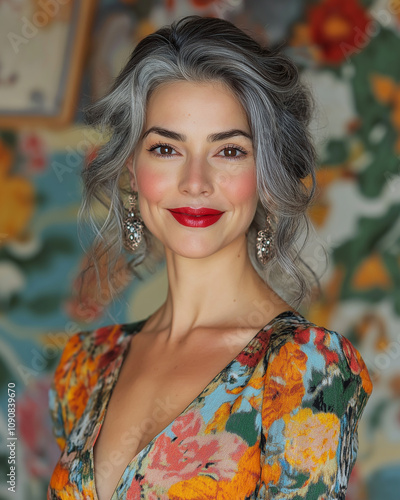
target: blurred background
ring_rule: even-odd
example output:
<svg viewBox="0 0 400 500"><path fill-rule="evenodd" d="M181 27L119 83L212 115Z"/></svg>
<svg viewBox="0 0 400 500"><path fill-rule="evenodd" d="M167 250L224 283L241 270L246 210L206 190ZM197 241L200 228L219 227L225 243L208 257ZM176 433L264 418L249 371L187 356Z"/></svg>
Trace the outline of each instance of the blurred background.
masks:
<svg viewBox="0 0 400 500"><path fill-rule="evenodd" d="M322 292L299 309L311 321L341 333L357 347L365 361L375 386L360 423L358 460L352 472L347 500L400 500L400 69L400 0L106 0L0 0L0 400L1 470L0 499L44 500L50 476L60 453L52 434L47 393L56 364L67 339L75 332L109 324L135 321L148 316L163 302L167 290L164 263L159 261L154 273L144 272L142 281L120 279L121 298L110 304L108 292L87 284L82 301L76 299L78 273L84 265L84 255L77 237L76 217L81 197L80 171L96 150L98 139L96 132L83 124L83 106L103 95L139 40L162 25L192 13L228 19L266 44L283 44L284 51L294 59L316 100L317 110L312 126L319 153L318 195L310 214L316 230L313 244L307 246L306 261L321 276ZM17 494L8 491L7 388L14 383L17 400ZM322 247L329 251L329 263L326 267Z"/></svg>

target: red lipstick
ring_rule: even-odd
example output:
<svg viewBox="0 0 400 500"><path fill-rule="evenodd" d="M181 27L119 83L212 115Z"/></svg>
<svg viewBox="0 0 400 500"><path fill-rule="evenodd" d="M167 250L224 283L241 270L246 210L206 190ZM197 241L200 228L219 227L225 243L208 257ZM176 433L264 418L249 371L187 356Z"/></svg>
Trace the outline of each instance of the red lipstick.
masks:
<svg viewBox="0 0 400 500"><path fill-rule="evenodd" d="M181 224L185 226L192 227L207 227L217 222L224 212L220 211L214 209L201 207L196 209L188 207L182 207L178 208L168 209L176 220Z"/></svg>

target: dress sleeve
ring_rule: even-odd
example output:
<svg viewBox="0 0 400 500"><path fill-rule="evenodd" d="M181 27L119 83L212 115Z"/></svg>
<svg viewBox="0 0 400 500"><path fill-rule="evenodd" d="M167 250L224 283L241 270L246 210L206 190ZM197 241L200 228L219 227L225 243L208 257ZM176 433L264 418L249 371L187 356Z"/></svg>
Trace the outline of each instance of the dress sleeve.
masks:
<svg viewBox="0 0 400 500"><path fill-rule="evenodd" d="M81 365L78 364L79 356L82 346L82 331L70 337L65 346L61 355L59 362L53 375L48 393L49 401L49 410L53 428L52 427L53 434L61 450L63 450L73 422L75 418L74 400L76 400L76 390L78 386L77 379L82 372Z"/></svg>
<svg viewBox="0 0 400 500"><path fill-rule="evenodd" d="M338 333L322 328L303 325L283 340L277 337L267 362L262 411L261 461L261 485L259 498L274 500L330 500L335 499L344 500L350 474L357 458L358 446L358 424L372 389L372 383L361 355L348 340Z"/></svg>
<svg viewBox="0 0 400 500"><path fill-rule="evenodd" d="M63 418L62 413L61 405L59 396L55 387L55 382L53 377L48 393L49 401L49 410L52 423L52 428L53 434L55 438L60 449L63 450L65 446L66 440L66 436Z"/></svg>

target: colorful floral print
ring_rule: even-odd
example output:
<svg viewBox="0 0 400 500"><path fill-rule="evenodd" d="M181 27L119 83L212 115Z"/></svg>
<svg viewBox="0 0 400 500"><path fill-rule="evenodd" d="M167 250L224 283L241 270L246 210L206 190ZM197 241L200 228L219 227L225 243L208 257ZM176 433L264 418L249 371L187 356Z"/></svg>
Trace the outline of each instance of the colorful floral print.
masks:
<svg viewBox="0 0 400 500"><path fill-rule="evenodd" d="M259 331L242 351L204 389L181 414L167 426L127 464L111 499L190 500L274 499L315 500L344 499L349 477L357 457L358 445L357 426L372 390L372 384L365 364L360 354L349 341L339 334L309 322L300 314L287 311L278 315ZM89 332L80 332L69 339L56 370L49 396L50 413L54 424L53 431L62 452L48 487L48 500L63 499L97 499L94 481L93 460L93 447L100 430L109 400L132 335L140 331L146 320L130 324L109 326Z"/></svg>

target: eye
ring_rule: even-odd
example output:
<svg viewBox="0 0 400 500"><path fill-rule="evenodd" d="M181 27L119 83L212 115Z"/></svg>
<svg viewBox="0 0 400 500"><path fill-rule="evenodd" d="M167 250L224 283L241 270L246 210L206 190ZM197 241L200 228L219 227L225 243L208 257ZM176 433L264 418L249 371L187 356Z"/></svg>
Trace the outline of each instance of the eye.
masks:
<svg viewBox="0 0 400 500"><path fill-rule="evenodd" d="M242 148L237 146L231 145L232 146L227 146L225 147L216 155L227 159L236 159L243 158L247 155L247 151Z"/></svg>
<svg viewBox="0 0 400 500"><path fill-rule="evenodd" d="M176 153L175 149L171 146L172 145L161 143L163 144L159 143L152 146L148 149L147 150L153 154L158 157L169 157L174 156L174 152Z"/></svg>

